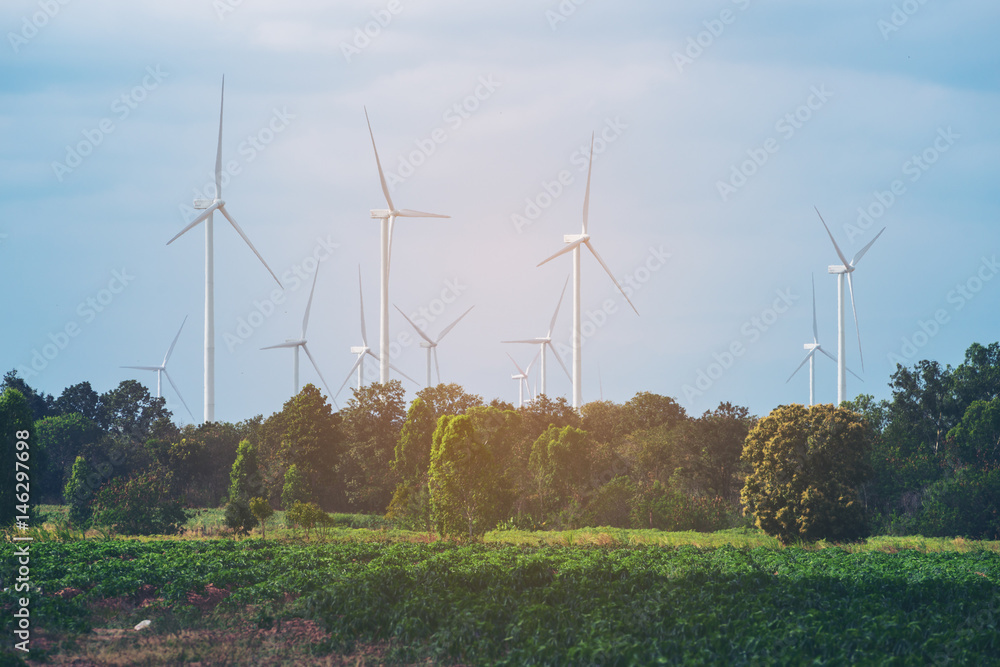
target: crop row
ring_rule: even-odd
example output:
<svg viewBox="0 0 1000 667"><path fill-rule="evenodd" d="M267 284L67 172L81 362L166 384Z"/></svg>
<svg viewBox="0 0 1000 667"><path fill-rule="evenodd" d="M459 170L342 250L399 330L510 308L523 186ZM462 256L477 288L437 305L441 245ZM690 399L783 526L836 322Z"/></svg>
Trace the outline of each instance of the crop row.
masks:
<svg viewBox="0 0 1000 667"><path fill-rule="evenodd" d="M331 632L334 648L348 648L356 641L389 641L397 658L511 664L654 664L658 661L719 663L884 662L923 664L950 659L973 663L1000 653L1000 555L994 552L952 553L850 553L840 550L633 547L601 548L351 542L313 545L222 540L194 542L107 542L41 543L32 547L31 582L42 589L32 601L34 626L81 632L88 628L88 605L103 599L134 595L141 586L152 587L167 605L183 605L189 592L200 592L208 583L235 591L224 605L274 604L291 593L295 599L283 613L311 617ZM0 560L5 570L13 560L11 546L1 545ZM66 587L85 591L71 600L53 595ZM9 590L0 597L5 610L15 602Z"/></svg>

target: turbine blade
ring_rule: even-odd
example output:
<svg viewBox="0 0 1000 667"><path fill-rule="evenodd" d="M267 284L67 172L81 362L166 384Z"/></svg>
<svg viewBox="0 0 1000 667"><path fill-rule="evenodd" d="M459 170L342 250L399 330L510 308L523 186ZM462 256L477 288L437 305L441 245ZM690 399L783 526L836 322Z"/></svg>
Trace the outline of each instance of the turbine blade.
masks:
<svg viewBox="0 0 1000 667"><path fill-rule="evenodd" d="M330 390L318 366L305 343L303 343L302 346L303 350L306 354L313 366L321 380L325 389L326 389L328 394L330 394Z"/></svg>
<svg viewBox="0 0 1000 667"><path fill-rule="evenodd" d="M260 348L261 350L293 348L298 346L302 344L302 341L287 341L285 342Z"/></svg>
<svg viewBox="0 0 1000 667"><path fill-rule="evenodd" d="M585 242L585 239L580 239L569 244L556 253L539 263L537 266L541 266L546 263L557 257L567 253L573 250Z"/></svg>
<svg viewBox="0 0 1000 667"><path fill-rule="evenodd" d="M813 319L813 323L814 343L818 344L818 331L816 311L815 286L814 274L811 276L812 280L812 299Z"/></svg>
<svg viewBox="0 0 1000 667"><path fill-rule="evenodd" d="M360 354L345 379L341 386L339 387L338 392L334 395L334 399L336 398L346 385L352 378L359 365L363 362L364 358L364 354Z"/></svg>
<svg viewBox="0 0 1000 667"><path fill-rule="evenodd" d="M442 383L441 382L441 378L437 350L436 346L433 348L431 348L431 353L432 351L436 372L437 372L438 384Z"/></svg>
<svg viewBox="0 0 1000 667"><path fill-rule="evenodd" d="M418 382L404 373L390 362L389 367L401 376L419 386Z"/></svg>
<svg viewBox="0 0 1000 667"><path fill-rule="evenodd" d="M816 207L813 207L816 211L834 246L837 253L846 269L852 268L836 242L824 220Z"/></svg>
<svg viewBox="0 0 1000 667"><path fill-rule="evenodd" d="M595 249L588 239L586 239L585 244L602 266L626 299L626 300L638 316L638 312L634 305L630 300L622 287L612 273L607 265Z"/></svg>
<svg viewBox="0 0 1000 667"><path fill-rule="evenodd" d="M391 265L392 245L394 234L395 216L390 216L388 219L388 248L386 262L386 270L387 274L391 272Z"/></svg>
<svg viewBox="0 0 1000 667"><path fill-rule="evenodd" d="M382 167L381 166L373 134L368 116L366 106L365 111L366 120L370 134L377 165L382 189L383 192L390 210L395 210L389 191Z"/></svg>
<svg viewBox="0 0 1000 667"><path fill-rule="evenodd" d="M786 381L786 385L790 381L805 364L814 356L815 349L808 353L804 360L800 363Z"/></svg>
<svg viewBox="0 0 1000 667"><path fill-rule="evenodd" d="M524 373L526 377L530 372L531 369L535 362L536 361L538 360L541 350L539 349L535 356L532 360L527 367L527 368Z"/></svg>
<svg viewBox="0 0 1000 667"><path fill-rule="evenodd" d="M173 351L183 327L186 322L187 317L186 315L179 329L165 355L162 365L165 368L169 358Z"/></svg>
<svg viewBox="0 0 1000 667"><path fill-rule="evenodd" d="M222 161L222 142L223 120L224 98L224 76L223 74L222 84L222 88L220 104L220 115L219 132L216 161L215 166L215 173L216 199L222 199L221 181Z"/></svg>
<svg viewBox="0 0 1000 667"><path fill-rule="evenodd" d="M130 369L134 369L152 371L159 371L164 369L162 367L140 366L121 366L120 368Z"/></svg>
<svg viewBox="0 0 1000 667"><path fill-rule="evenodd" d="M443 330L438 336L435 343L440 342L461 320L475 307L473 305L468 309L452 323Z"/></svg>
<svg viewBox="0 0 1000 667"><path fill-rule="evenodd" d="M409 317L397 306L393 304L394 306L406 320L411 326L425 341L433 346L435 345L435 341L431 340Z"/></svg>
<svg viewBox="0 0 1000 667"><path fill-rule="evenodd" d="M359 273L359 292L360 316L362 340L365 347L368 347L366 332L366 328L363 304L363 295L361 273L359 264L358 275Z"/></svg>
<svg viewBox="0 0 1000 667"><path fill-rule="evenodd" d="M882 234L887 228L883 227L876 236L855 255L851 262L851 267L855 266L870 248L874 243Z"/></svg>
<svg viewBox="0 0 1000 667"><path fill-rule="evenodd" d="M853 371L849 369L845 368L845 370L862 382L864 381L862 377L861 377Z"/></svg>
<svg viewBox="0 0 1000 667"><path fill-rule="evenodd" d="M582 223L582 233L587 235L589 211L589 202L591 179L594 141L595 133L592 133L592 140L590 158L588 168L588 173L583 210Z"/></svg>
<svg viewBox="0 0 1000 667"><path fill-rule="evenodd" d="M430 218L448 219L452 216L447 215L423 212L408 209L404 209L397 212L396 215L400 217Z"/></svg>
<svg viewBox="0 0 1000 667"><path fill-rule="evenodd" d="M166 377L169 383L177 395L182 404L188 412L191 417L192 421L196 421L194 416L187 404L178 388L169 375L165 369L163 369L163 373Z"/></svg>
<svg viewBox="0 0 1000 667"><path fill-rule="evenodd" d="M302 338L305 339L309 317L310 315L311 305L313 298L318 277L318 270L319 266L317 263L317 267L314 273L314 278L304 316L302 327Z"/></svg>
<svg viewBox="0 0 1000 667"><path fill-rule="evenodd" d="M521 375L526 375L525 371L521 368L513 357L508 353L507 355L515 366Z"/></svg>
<svg viewBox="0 0 1000 667"><path fill-rule="evenodd" d="M837 363L837 359L831 354L824 349L820 347L819 348L815 348L817 349L834 362Z"/></svg>
<svg viewBox="0 0 1000 667"><path fill-rule="evenodd" d="M847 275L853 313L856 326L859 348L859 356L863 372L864 370L863 352L862 350L859 324L857 316L853 287L853 277L851 273L848 273Z"/></svg>
<svg viewBox="0 0 1000 667"><path fill-rule="evenodd" d="M553 355L566 374L567 378L572 381L571 375L560 356L557 352L553 344L549 341L544 344L548 345Z"/></svg>
<svg viewBox="0 0 1000 667"><path fill-rule="evenodd" d="M280 288L285 289L276 275L267 264L261 255L253 245L247 236L228 212L222 204L218 208L262 263L275 280Z"/></svg>
<svg viewBox="0 0 1000 667"><path fill-rule="evenodd" d="M538 338L536 339L514 340L506 340L500 342L506 344L545 344L549 340L542 338Z"/></svg>
<svg viewBox="0 0 1000 667"><path fill-rule="evenodd" d="M552 317L547 335L550 339L551 337L560 308L565 295L566 290L571 276L568 275L563 288L559 301L557 302L557 306Z"/></svg>
<svg viewBox="0 0 1000 667"><path fill-rule="evenodd" d="M221 206L218 202L217 202L213 204L168 241L166 245L169 245L178 238L203 221L217 209Z"/></svg>

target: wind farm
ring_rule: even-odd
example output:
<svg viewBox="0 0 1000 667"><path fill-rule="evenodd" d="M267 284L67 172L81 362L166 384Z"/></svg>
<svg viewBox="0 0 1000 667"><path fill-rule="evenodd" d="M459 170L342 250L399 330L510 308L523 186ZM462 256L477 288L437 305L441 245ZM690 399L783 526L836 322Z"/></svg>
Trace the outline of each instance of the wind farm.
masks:
<svg viewBox="0 0 1000 667"><path fill-rule="evenodd" d="M999 6L980 2L757 3L745 0L613 3L552 0L544 3L270 2L75 3L38 0L2 3L4 58L0 203L0 273L3 277L0 397L0 526L31 582L0 592L10 637L0 654L23 664L993 664L997 587L1000 577L1000 270L996 181Z"/></svg>

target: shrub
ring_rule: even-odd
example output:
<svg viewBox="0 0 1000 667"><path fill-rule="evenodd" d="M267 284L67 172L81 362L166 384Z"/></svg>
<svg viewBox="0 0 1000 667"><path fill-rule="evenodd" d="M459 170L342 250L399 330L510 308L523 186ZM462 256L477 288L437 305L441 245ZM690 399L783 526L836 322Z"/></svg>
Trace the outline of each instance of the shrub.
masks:
<svg viewBox="0 0 1000 667"><path fill-rule="evenodd" d="M168 480L159 474L149 472L126 478L116 478L105 484L95 495L92 506L92 524L107 526L122 534L131 535L176 534L188 517L180 502L170 498Z"/></svg>
<svg viewBox="0 0 1000 667"><path fill-rule="evenodd" d="M935 537L958 536L975 539L1000 539L1000 468L986 471L962 468L950 476L931 484L923 495L914 523L914 530L922 535Z"/></svg>

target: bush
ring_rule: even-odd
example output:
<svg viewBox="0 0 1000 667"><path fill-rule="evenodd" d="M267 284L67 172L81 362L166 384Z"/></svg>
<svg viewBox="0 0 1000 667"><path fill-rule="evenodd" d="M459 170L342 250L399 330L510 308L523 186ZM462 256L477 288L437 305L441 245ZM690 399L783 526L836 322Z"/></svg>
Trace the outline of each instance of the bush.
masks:
<svg viewBox="0 0 1000 667"><path fill-rule="evenodd" d="M250 508L250 498L265 496L263 479L259 471L256 448L251 442L245 440L240 442L235 460L230 473L230 484L227 504L225 510L225 522L228 527L240 533L249 533L257 524L257 520Z"/></svg>
<svg viewBox="0 0 1000 667"><path fill-rule="evenodd" d="M89 525L91 514L91 503L94 490L91 485L92 470L83 456L77 456L72 467L71 475L63 491L64 498L69 506L69 519L71 524L79 528L85 528Z"/></svg>
<svg viewBox="0 0 1000 667"><path fill-rule="evenodd" d="M637 494L637 487L627 476L619 475L597 489L589 503L586 514L588 526L608 526L622 528L631 528L631 510Z"/></svg>
<svg viewBox="0 0 1000 667"><path fill-rule="evenodd" d="M741 495L745 508L755 517L756 525L785 544L800 540L850 540L862 537L867 533L866 515L857 490L870 476L871 435L863 417L855 412L827 404L807 408L801 405L780 406L756 424L745 441L743 459L751 468Z"/></svg>
<svg viewBox="0 0 1000 667"><path fill-rule="evenodd" d="M917 533L930 537L960 536L973 539L1000 540L1000 468L987 471L963 468L949 476L930 485L923 495L920 508L915 518L913 528Z"/></svg>
<svg viewBox="0 0 1000 667"><path fill-rule="evenodd" d="M179 502L170 498L168 479L155 473L148 472L128 478L116 478L105 484L95 495L92 505L92 524L107 526L122 534L131 535L176 534L189 516Z"/></svg>
<svg viewBox="0 0 1000 667"><path fill-rule="evenodd" d="M669 531L686 531L711 532L731 527L734 523L731 510L721 498L689 495L671 486L663 485L657 480L650 489L639 494L636 498L631 511L631 522L633 528L648 528Z"/></svg>

